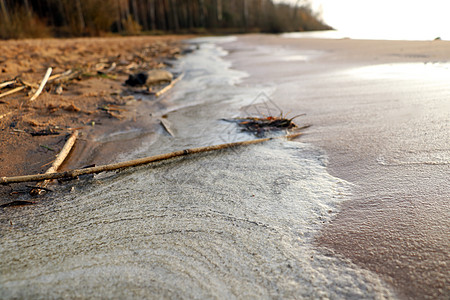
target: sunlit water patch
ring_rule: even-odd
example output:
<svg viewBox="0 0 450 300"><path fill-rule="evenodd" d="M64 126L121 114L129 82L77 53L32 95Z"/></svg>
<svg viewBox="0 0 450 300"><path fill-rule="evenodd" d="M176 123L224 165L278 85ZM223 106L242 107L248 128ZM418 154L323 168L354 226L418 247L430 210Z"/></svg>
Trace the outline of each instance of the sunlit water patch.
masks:
<svg viewBox="0 0 450 300"><path fill-rule="evenodd" d="M387 28L380 28L377 30L369 30L363 27L353 26L353 28L349 30L333 30L317 31L295 32L281 34L282 37L300 39L308 38L329 39L350 39L373 40L400 40L423 41L428 41L436 39L449 40L450 38L449 33L440 34L436 31L429 31L421 32L407 27L406 30L393 30L393 28L385 29Z"/></svg>
<svg viewBox="0 0 450 300"><path fill-rule="evenodd" d="M385 79L402 80L415 80L420 82L441 81L449 82L450 78L450 63L431 62L429 63L397 63L376 65L352 69L345 73L349 75L355 76L361 79L380 79L387 80Z"/></svg>
<svg viewBox="0 0 450 300"><path fill-rule="evenodd" d="M308 56L304 55L289 55L291 56L287 56L280 58L284 61L308 61Z"/></svg>

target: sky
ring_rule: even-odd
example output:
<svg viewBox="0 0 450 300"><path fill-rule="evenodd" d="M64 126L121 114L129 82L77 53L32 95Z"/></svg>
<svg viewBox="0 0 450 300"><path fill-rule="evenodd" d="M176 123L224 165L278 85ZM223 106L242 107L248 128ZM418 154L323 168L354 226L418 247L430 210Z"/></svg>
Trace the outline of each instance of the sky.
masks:
<svg viewBox="0 0 450 300"><path fill-rule="evenodd" d="M377 37L389 39L432 39L439 37L446 39L450 39L450 0L300 0L299 3L310 2L314 11L321 12L323 19L327 24L352 37L365 37L370 38ZM296 3L298 0L277 0L287 2Z"/></svg>

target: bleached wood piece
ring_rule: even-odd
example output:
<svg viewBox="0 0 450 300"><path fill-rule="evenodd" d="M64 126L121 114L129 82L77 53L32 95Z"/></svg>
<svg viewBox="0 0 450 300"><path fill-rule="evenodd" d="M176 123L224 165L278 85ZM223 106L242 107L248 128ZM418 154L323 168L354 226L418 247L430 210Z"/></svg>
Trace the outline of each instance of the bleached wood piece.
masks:
<svg viewBox="0 0 450 300"><path fill-rule="evenodd" d="M50 67L49 67L43 79L40 84L38 89L35 94L31 97L29 101L31 102L35 100L41 93L50 76L52 72L52 68Z"/></svg>
<svg viewBox="0 0 450 300"><path fill-rule="evenodd" d="M16 88L15 88L7 92L0 94L0 98L13 94L22 90L26 88L26 86L21 86Z"/></svg>
<svg viewBox="0 0 450 300"><path fill-rule="evenodd" d="M13 80L11 81L7 81L0 83L0 89L12 84L13 84L17 81Z"/></svg>
<svg viewBox="0 0 450 300"><path fill-rule="evenodd" d="M61 165L65 160L73 147L75 143L79 133L77 129L76 131L74 131L66 142L62 149L51 166L45 173L45 174L49 174L56 173L59 168ZM39 182L36 186L37 188L32 189L30 192L31 195L38 195L44 192L46 187L51 180L45 180L41 182ZM42 188L44 189L39 189Z"/></svg>

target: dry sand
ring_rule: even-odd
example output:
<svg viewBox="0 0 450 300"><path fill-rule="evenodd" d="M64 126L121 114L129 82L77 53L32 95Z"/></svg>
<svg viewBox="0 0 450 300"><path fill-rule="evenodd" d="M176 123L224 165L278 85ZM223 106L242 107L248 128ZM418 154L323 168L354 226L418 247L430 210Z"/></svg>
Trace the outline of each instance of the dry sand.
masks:
<svg viewBox="0 0 450 300"><path fill-rule="evenodd" d="M40 173L48 169L55 156L62 147L67 136L75 129L81 130L81 137L74 150L76 158L71 160L64 167L72 168L86 166L94 161L98 164L112 162L113 156L123 151L129 151L131 144L99 147L92 141L92 137L118 126L126 128L127 124L136 120L136 111L141 104L132 99L140 97L128 96L127 89L123 85L129 74L150 69L166 68L168 60L180 55L181 40L188 36L165 36L163 37L120 37L98 38L23 40L0 41L0 82L10 81L16 78L31 83L39 84L49 66L53 68L52 76L70 70L77 74L74 79L46 85L42 94L33 102L28 101L33 93L30 89L0 98L0 176L10 176ZM51 130L58 135L34 136L29 134L44 130ZM108 74L100 75L97 71L107 72L114 62L114 68ZM1 88L0 94L10 91L14 86ZM3 204L9 199L2 188Z"/></svg>
<svg viewBox="0 0 450 300"><path fill-rule="evenodd" d="M252 35L238 38L235 43L226 44L234 68L248 72L249 76L243 84L257 84L274 86L275 91L271 98L287 112L308 113L304 120L314 125L302 140L319 146L327 151L330 160L328 166L331 174L354 184L352 200L345 202L335 220L324 229L316 244L333 250L336 255L349 258L355 263L379 274L390 283L401 297L412 299L448 299L450 295L450 217L449 213L450 185L450 108L448 96L450 42L438 41L382 41L307 39L289 39L276 36Z"/></svg>

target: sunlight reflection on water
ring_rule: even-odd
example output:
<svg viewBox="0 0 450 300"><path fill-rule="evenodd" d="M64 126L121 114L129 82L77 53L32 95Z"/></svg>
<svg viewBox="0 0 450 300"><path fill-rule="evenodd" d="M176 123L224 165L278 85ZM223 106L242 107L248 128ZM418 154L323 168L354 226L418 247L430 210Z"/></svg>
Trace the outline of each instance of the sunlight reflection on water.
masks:
<svg viewBox="0 0 450 300"><path fill-rule="evenodd" d="M382 31L378 32L374 31L370 32L364 29L365 30L330 30L320 31L298 32L285 33L280 36L287 38L310 38L333 39L343 39L348 38L352 39L375 40L433 40L437 38L444 40L449 40L450 37L446 35L440 35L426 32L402 31Z"/></svg>
<svg viewBox="0 0 450 300"><path fill-rule="evenodd" d="M450 81L450 63L396 63L394 64L385 64L363 67L349 70L346 74L365 79L385 79L408 80L433 81Z"/></svg>

